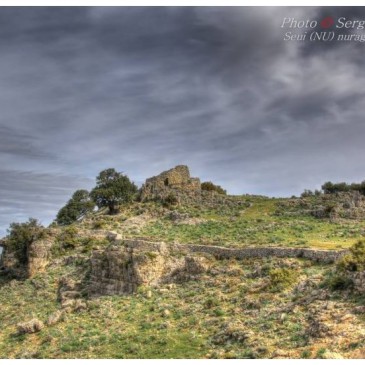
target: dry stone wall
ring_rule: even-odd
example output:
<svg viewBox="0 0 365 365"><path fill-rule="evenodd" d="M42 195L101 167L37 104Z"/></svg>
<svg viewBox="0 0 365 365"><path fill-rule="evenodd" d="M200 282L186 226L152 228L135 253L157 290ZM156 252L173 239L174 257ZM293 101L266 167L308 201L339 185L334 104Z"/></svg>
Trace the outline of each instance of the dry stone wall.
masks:
<svg viewBox="0 0 365 365"><path fill-rule="evenodd" d="M91 256L91 276L89 290L89 296L108 295L123 295L135 292L140 285L156 286L162 283L173 282L179 282L193 278L205 272L211 264L210 256L219 259L234 259L276 257L291 257L304 258L318 262L327 263L334 262L347 251L335 251L292 248L228 248L216 246L171 244L151 242L139 239L127 239L123 241L117 240L104 250L94 250Z"/></svg>
<svg viewBox="0 0 365 365"><path fill-rule="evenodd" d="M330 250L322 250L302 248L292 248L270 247L259 247L237 248L227 248L218 246L198 245L191 244L182 246L190 252L202 252L210 254L217 258L224 259L235 258L235 259L275 257L288 257L305 258L314 261L324 263L333 263L347 252L347 250L334 251Z"/></svg>

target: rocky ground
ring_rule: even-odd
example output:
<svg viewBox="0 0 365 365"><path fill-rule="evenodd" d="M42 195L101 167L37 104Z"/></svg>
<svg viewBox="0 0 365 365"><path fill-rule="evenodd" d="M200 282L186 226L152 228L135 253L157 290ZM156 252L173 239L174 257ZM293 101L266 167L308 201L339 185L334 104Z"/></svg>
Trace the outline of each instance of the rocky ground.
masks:
<svg viewBox="0 0 365 365"><path fill-rule="evenodd" d="M2 326L0 337L0 356L7 358L185 358L363 358L365 354L364 344L365 334L365 298L348 291L332 291L323 284L331 265L318 265L306 260L294 259L217 260L205 257L209 264L193 274L187 272L163 284L148 286L141 285L134 294L88 297L88 259L79 258L52 262L47 271L24 281L2 279L0 293L2 308L0 315ZM277 281L269 272L276 268L287 268L294 281L284 282Z"/></svg>

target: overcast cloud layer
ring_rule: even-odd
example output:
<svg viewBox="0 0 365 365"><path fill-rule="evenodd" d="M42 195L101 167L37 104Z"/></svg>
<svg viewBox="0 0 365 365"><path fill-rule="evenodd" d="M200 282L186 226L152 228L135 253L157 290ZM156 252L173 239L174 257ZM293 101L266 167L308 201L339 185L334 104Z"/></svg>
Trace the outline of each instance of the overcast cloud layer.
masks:
<svg viewBox="0 0 365 365"><path fill-rule="evenodd" d="M10 222L26 220L30 215L48 224L76 188L92 188L96 174L104 168L113 167L126 173L139 184L149 177L178 164L190 165L192 175L221 184L232 194L252 193L274 196L288 196L301 193L305 188L319 188L324 181L361 181L365 179L364 159L365 43L354 42L338 43L284 42L285 30L280 27L284 17L319 20L328 15L365 20L365 8L144 8L0 8L0 234L4 233ZM348 30L361 33L365 30Z"/></svg>

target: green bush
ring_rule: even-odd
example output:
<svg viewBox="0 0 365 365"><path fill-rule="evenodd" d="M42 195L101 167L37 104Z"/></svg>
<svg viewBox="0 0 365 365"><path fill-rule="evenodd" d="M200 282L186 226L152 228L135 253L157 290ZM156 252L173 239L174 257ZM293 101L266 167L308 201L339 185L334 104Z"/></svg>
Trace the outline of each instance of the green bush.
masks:
<svg viewBox="0 0 365 365"><path fill-rule="evenodd" d="M204 303L204 308L208 309L219 306L220 303L219 302L218 298L213 297L209 297L209 299L208 297Z"/></svg>
<svg viewBox="0 0 365 365"><path fill-rule="evenodd" d="M341 192L356 191L360 192L363 195L365 195L365 181L364 181L360 183L356 183L348 184L344 182L338 183L327 182L322 185L322 190L323 190L325 194L333 194Z"/></svg>
<svg viewBox="0 0 365 365"><path fill-rule="evenodd" d="M326 282L326 286L327 286L332 290L337 291L342 290L351 289L353 285L353 281L349 278L342 275L338 275L336 274L334 275L329 277Z"/></svg>
<svg viewBox="0 0 365 365"><path fill-rule="evenodd" d="M336 203L332 202L330 202L326 204L324 211L326 217L330 217L333 212L335 211L336 207Z"/></svg>
<svg viewBox="0 0 365 365"><path fill-rule="evenodd" d="M52 248L53 255L57 256L61 256L65 254L70 251L77 249L83 253L87 253L91 251L93 247L98 246L104 246L109 244L109 241L106 239L102 239L91 237L80 237L76 226L68 226L56 237L56 241Z"/></svg>
<svg viewBox="0 0 365 365"><path fill-rule="evenodd" d="M8 234L5 241L5 245L10 251L14 251L16 256L20 263L24 264L27 263L28 254L28 250L30 246L33 242L46 236L46 229L36 220L38 219L30 218L27 222L23 223L11 223L9 229L7 230Z"/></svg>
<svg viewBox="0 0 365 365"><path fill-rule="evenodd" d="M102 229L106 227L106 222L103 220L98 220L94 221L92 225L92 229Z"/></svg>
<svg viewBox="0 0 365 365"><path fill-rule="evenodd" d="M224 190L221 186L213 184L213 183L209 181L207 182L203 182L201 185L201 189L207 191L214 191L220 194L222 194L226 195L226 190Z"/></svg>
<svg viewBox="0 0 365 365"><path fill-rule="evenodd" d="M57 256L65 253L70 250L74 249L78 246L79 242L78 234L78 230L76 226L71 225L71 226L66 227L56 238L55 243L52 247L52 254Z"/></svg>
<svg viewBox="0 0 365 365"><path fill-rule="evenodd" d="M292 269L286 268L274 268L269 271L270 285L271 289L284 289L288 287L293 284L297 280L298 276L298 272Z"/></svg>
<svg viewBox="0 0 365 365"><path fill-rule="evenodd" d="M311 190L305 189L303 193L301 195L302 198L314 196L314 194Z"/></svg>
<svg viewBox="0 0 365 365"><path fill-rule="evenodd" d="M360 240L352 246L349 250L350 252L342 257L337 263L336 268L341 273L348 271L356 272L357 271L361 271L365 270L365 240Z"/></svg>
<svg viewBox="0 0 365 365"><path fill-rule="evenodd" d="M175 194L171 193L169 193L166 197L162 199L162 204L167 207L175 205L178 203L178 199Z"/></svg>

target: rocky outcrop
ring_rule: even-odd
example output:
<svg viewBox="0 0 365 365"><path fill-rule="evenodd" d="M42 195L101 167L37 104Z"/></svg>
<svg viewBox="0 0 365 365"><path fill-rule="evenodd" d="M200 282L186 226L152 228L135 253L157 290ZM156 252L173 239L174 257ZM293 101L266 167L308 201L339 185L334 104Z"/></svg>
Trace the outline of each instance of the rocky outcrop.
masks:
<svg viewBox="0 0 365 365"><path fill-rule="evenodd" d="M364 294L365 292L365 271L359 271L361 272L356 272L349 274L349 276L353 283L354 289L357 292L361 294Z"/></svg>
<svg viewBox="0 0 365 365"><path fill-rule="evenodd" d="M59 279L58 296L58 300L60 301L62 310L64 312L71 312L75 311L76 312L88 309L87 308L87 304L83 298L83 283L80 281L75 281L74 279L67 277L63 277Z"/></svg>
<svg viewBox="0 0 365 365"><path fill-rule="evenodd" d="M364 219L365 215L365 196L356 191L350 192L341 192L334 194L324 194L314 197L289 199L278 203L278 208L277 215L302 215L304 214L313 216L320 219L330 218L331 219L351 219L355 220Z"/></svg>
<svg viewBox="0 0 365 365"><path fill-rule="evenodd" d="M104 250L96 250L92 253L91 260L91 276L89 288L89 293L91 296L104 295L123 295L135 292L139 286L143 285L154 286L167 282L188 280L203 273L209 266L209 260L203 257L189 255L184 249L177 245L167 245L164 243L154 243L137 240L125 240L122 245L111 245Z"/></svg>
<svg viewBox="0 0 365 365"><path fill-rule="evenodd" d="M6 245L6 240L3 241L3 250L1 258L0 266L3 272L8 273L18 278L29 278L39 272L44 270L49 262L51 254L51 250L54 240L52 232L44 238L32 242L28 248L26 261L22 263L19 259L15 250Z"/></svg>
<svg viewBox="0 0 365 365"><path fill-rule="evenodd" d="M19 335L28 334L29 334L41 331L43 329L44 325L41 321L35 318L28 322L18 323L17 326L17 332Z"/></svg>
<svg viewBox="0 0 365 365"><path fill-rule="evenodd" d="M28 252L27 275L29 278L38 273L44 271L49 262L51 254L51 248L53 244L53 238L49 237L49 238L39 240L32 243L29 248Z"/></svg>

